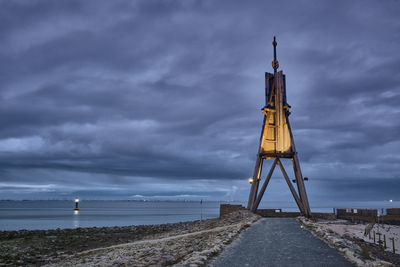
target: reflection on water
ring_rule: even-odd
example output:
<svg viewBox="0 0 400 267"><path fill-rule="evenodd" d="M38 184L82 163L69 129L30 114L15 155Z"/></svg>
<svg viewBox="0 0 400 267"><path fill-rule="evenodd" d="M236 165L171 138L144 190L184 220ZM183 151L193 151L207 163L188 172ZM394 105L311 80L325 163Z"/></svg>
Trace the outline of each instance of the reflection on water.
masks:
<svg viewBox="0 0 400 267"><path fill-rule="evenodd" d="M78 214L79 216L79 212L78 210L74 210L73 222L73 226L74 228L78 228L79 226L79 218Z"/></svg>

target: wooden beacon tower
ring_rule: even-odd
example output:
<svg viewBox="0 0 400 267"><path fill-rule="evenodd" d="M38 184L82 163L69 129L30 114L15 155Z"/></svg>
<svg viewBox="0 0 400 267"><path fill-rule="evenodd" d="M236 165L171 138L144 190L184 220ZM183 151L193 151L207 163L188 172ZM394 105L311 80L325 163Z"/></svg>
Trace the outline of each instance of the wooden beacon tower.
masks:
<svg viewBox="0 0 400 267"><path fill-rule="evenodd" d="M273 46L274 48L274 59L272 65L275 73L265 73L266 91L265 90L266 104L262 109L262 113L264 114L264 118L259 147L253 178L249 179L251 187L248 203L248 209L254 212L256 211L267 187L276 165L279 166L300 211L305 216L310 217L311 213L298 158L288 117L290 108L286 101L286 93L285 76L282 71L277 71L279 65L276 56L276 48L277 44L274 36ZM287 158L292 160L298 192L297 193L290 180L280 159L281 158ZM258 190L262 171L263 160L273 159L272 166L260 190Z"/></svg>

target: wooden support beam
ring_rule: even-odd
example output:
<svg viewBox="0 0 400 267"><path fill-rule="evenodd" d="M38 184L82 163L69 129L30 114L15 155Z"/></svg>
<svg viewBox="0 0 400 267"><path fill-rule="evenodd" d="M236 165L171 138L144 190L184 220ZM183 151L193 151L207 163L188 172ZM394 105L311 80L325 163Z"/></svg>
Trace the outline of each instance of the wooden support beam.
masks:
<svg viewBox="0 0 400 267"><path fill-rule="evenodd" d="M275 157L280 158L292 158L294 155L294 153L260 153L259 156L263 158L269 157L272 158L272 157L275 158Z"/></svg>
<svg viewBox="0 0 400 267"><path fill-rule="evenodd" d="M303 178L301 171L300 166L298 159L297 154L292 159L295 177L296 177L296 181L300 197L301 200L304 207L304 215L308 217L311 217L311 211L309 205L308 198L307 196Z"/></svg>
<svg viewBox="0 0 400 267"><path fill-rule="evenodd" d="M293 135L288 117L288 112L286 115L287 123L291 139L292 145L293 156L292 161L298 189L301 201L304 207L304 211L303 215L307 217L311 217L311 212L305 187L303 177L301 172L300 165L298 158L294 141Z"/></svg>
<svg viewBox="0 0 400 267"><path fill-rule="evenodd" d="M251 209L252 212L255 212L257 209L261 200L270 180L277 163L277 160L279 159L275 159L267 176L265 181L264 182L262 187L259 192L256 200Z"/></svg>
<svg viewBox="0 0 400 267"><path fill-rule="evenodd" d="M250 211L256 199L258 190L259 182L259 180L262 170L263 159L260 157L258 157L256 161L255 167L253 175L253 182L251 186L251 189L247 207Z"/></svg>
<svg viewBox="0 0 400 267"><path fill-rule="evenodd" d="M296 191L291 183L291 182L279 158L276 159L279 166L288 185L291 192L295 200L297 205L298 205L300 211L304 214L305 212L303 205L301 201L298 196Z"/></svg>

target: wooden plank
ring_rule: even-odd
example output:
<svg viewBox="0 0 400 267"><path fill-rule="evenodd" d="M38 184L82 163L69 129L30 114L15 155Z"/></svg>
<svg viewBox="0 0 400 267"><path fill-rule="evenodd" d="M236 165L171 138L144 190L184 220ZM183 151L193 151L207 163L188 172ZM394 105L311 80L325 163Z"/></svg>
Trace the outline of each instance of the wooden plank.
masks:
<svg viewBox="0 0 400 267"><path fill-rule="evenodd" d="M267 176L265 181L264 181L263 185L260 190L260 192L259 192L256 200L251 209L252 212L255 212L257 209L265 191L267 187L272 175L274 170L277 163L277 159L275 159Z"/></svg>
<svg viewBox="0 0 400 267"><path fill-rule="evenodd" d="M297 205L298 205L300 211L304 214L305 212L303 205L297 194L297 193L294 188L280 160L279 161L279 158L276 159L279 166L288 185L291 192L295 200Z"/></svg>
<svg viewBox="0 0 400 267"><path fill-rule="evenodd" d="M259 156L265 158L265 157L280 158L293 158L294 154L295 153L260 153Z"/></svg>

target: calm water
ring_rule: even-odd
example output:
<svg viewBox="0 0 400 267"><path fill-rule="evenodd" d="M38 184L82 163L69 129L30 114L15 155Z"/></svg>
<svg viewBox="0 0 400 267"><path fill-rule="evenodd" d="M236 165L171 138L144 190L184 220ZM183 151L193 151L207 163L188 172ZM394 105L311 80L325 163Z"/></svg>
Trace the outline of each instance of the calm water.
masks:
<svg viewBox="0 0 400 267"><path fill-rule="evenodd" d="M73 209L76 204L72 201L62 201L0 201L0 230L39 229L74 228L80 227L125 226L129 225L160 224L214 218L219 216L219 207L222 202L203 202L201 205L199 201L188 202L178 201L164 201L156 202L148 201L144 202L140 201L81 201L79 204L80 211L76 213ZM397 203L379 202L348 202L340 203L337 202L333 203L312 203L312 212L332 212L332 207L341 208L353 207L354 208L381 208L398 207ZM294 203L289 205L285 202L266 202L261 204L259 208L281 208L285 211L299 211ZM235 202L234 204L246 205L246 203Z"/></svg>
<svg viewBox="0 0 400 267"><path fill-rule="evenodd" d="M0 201L0 230L35 229L44 229L67 228L87 227L139 225L146 224L159 224L186 221L190 221L204 219L219 217L219 208L220 202L185 202L147 202L125 201L81 201L79 204L80 211L76 213L73 209L75 204L73 201Z"/></svg>

